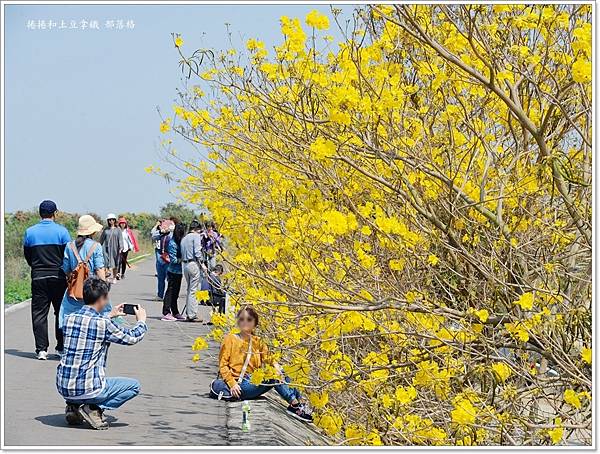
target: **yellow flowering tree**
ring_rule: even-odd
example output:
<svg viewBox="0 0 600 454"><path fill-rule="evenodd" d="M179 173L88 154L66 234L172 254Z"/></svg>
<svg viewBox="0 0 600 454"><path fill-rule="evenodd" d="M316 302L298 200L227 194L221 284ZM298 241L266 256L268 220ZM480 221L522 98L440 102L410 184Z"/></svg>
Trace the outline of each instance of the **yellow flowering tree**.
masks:
<svg viewBox="0 0 600 454"><path fill-rule="evenodd" d="M172 116L160 125L165 134L178 134L207 151L207 159L177 162L181 195L191 203L203 203L220 222L229 247L223 256L235 291L234 304L253 303L261 315L260 332L294 384L303 390L315 408L316 422L328 435L345 444L467 445L591 443L591 9L589 5L534 5L378 5L357 9L349 22L334 9L329 17L312 10L304 19L281 17L282 43L269 50L259 39L250 39L244 52L233 50L187 52L179 34L174 44L190 77ZM232 317L218 317L216 341L231 326ZM326 33L331 26L339 27L339 43ZM264 369L261 379L276 372Z"/></svg>

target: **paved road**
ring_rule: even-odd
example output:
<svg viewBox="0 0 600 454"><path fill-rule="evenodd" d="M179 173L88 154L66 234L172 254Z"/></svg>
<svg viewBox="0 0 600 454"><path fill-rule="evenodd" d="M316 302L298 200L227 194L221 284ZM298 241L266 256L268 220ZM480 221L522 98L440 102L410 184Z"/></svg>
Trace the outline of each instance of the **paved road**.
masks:
<svg viewBox="0 0 600 454"><path fill-rule="evenodd" d="M156 289L152 259L143 262L127 273L127 278L113 286L111 297L113 303L127 302L143 304L147 309L149 330L143 342L134 346L112 345L109 353L107 375L135 377L141 381L141 394L118 410L108 413L111 427L108 431L94 431L86 428L68 427L64 421L64 402L55 389L55 373L58 357L52 354L47 362L35 360L32 351L34 347L29 307L5 314L5 353L5 446L42 445L136 446L209 445L229 445L227 429L227 406L207 398L206 389L216 370L215 360L208 358L196 364L191 362L192 352L190 346L196 336L207 331L203 325L159 321L161 303L151 301ZM213 345L208 352L214 356L217 347Z"/></svg>

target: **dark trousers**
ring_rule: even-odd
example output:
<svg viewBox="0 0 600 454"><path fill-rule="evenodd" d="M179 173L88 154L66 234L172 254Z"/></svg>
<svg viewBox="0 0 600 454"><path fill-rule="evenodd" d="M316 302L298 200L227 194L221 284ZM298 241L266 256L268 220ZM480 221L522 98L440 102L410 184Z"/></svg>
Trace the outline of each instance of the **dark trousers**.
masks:
<svg viewBox="0 0 600 454"><path fill-rule="evenodd" d="M127 266L127 259L129 251L125 251L120 253L120 256L118 270L118 271L122 277L123 275L124 277Z"/></svg>
<svg viewBox="0 0 600 454"><path fill-rule="evenodd" d="M179 313L177 302L180 292L182 279L183 275L182 274L167 272L167 277L168 283L163 302L163 308L162 312L164 316L169 313L174 316L178 315Z"/></svg>
<svg viewBox="0 0 600 454"><path fill-rule="evenodd" d="M48 329L48 317L50 305L53 306L55 318L55 334L57 345L57 350L63 350L63 335L58 322L61 302L67 287L65 278L50 278L32 280L31 288L32 292L31 310L33 330L35 341L36 353L40 351L47 351L49 346Z"/></svg>
<svg viewBox="0 0 600 454"><path fill-rule="evenodd" d="M224 295L219 294L215 292L210 292L211 303L213 307L218 307L218 309L219 313L224 314L225 312L225 305L226 299Z"/></svg>
<svg viewBox="0 0 600 454"><path fill-rule="evenodd" d="M158 283L157 296L162 299L164 298L165 290L165 282L167 275L167 271L168 265L161 257L160 251L155 249L156 263L156 271Z"/></svg>

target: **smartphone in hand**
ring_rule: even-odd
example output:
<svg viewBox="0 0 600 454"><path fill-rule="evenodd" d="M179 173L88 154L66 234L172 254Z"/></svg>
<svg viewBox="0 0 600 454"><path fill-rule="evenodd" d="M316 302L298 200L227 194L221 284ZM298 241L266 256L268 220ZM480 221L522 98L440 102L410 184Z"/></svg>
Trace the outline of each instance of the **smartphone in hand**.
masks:
<svg viewBox="0 0 600 454"><path fill-rule="evenodd" d="M138 305L130 304L125 303L123 306L123 312L128 315L135 315L135 308L136 308L140 307Z"/></svg>

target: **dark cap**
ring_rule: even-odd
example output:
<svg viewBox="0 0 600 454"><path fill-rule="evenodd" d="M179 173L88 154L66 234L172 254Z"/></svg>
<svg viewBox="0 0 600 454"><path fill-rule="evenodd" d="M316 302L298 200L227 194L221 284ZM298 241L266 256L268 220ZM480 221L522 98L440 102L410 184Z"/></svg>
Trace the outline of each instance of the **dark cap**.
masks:
<svg viewBox="0 0 600 454"><path fill-rule="evenodd" d="M191 221L190 226L190 230L196 230L200 228L201 226L200 222L197 220L195 219Z"/></svg>
<svg viewBox="0 0 600 454"><path fill-rule="evenodd" d="M40 216L45 217L51 216L57 211L57 207L55 203L53 201L49 200L45 200L39 204L39 212Z"/></svg>

